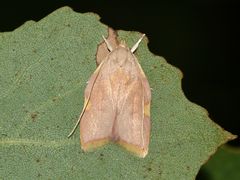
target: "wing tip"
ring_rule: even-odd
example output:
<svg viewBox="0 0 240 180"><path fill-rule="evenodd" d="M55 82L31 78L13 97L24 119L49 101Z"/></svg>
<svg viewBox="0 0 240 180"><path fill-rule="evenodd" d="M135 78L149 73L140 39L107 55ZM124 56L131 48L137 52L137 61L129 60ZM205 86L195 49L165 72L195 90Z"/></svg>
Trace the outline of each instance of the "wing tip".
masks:
<svg viewBox="0 0 240 180"><path fill-rule="evenodd" d="M148 153L148 147L141 147L137 145L131 144L122 140L120 140L116 142L118 144L131 153L141 158L145 158ZM109 143L110 142L109 138L102 138L104 139L99 139L95 140L85 143L81 142L81 147L85 153L86 152L92 151L105 145Z"/></svg>
<svg viewBox="0 0 240 180"><path fill-rule="evenodd" d="M105 144L109 143L109 139L107 138L102 138L104 139L99 139L91 141L85 143L81 142L81 148L84 150L82 151L88 152L86 151L91 151L105 145Z"/></svg>
<svg viewBox="0 0 240 180"><path fill-rule="evenodd" d="M120 145L128 151L141 158L145 158L148 153L148 147L141 147L137 145L131 144L122 140L121 140L119 141L118 142L119 146Z"/></svg>

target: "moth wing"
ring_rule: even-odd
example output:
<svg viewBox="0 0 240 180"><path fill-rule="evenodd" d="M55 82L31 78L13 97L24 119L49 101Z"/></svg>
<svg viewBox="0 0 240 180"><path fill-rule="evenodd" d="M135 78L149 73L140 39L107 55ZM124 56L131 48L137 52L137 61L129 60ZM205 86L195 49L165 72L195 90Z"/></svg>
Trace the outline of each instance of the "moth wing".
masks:
<svg viewBox="0 0 240 180"><path fill-rule="evenodd" d="M87 103L85 111L81 119L80 124L80 132L81 146L84 151L90 150L96 148L105 144L110 140L115 116L113 110L112 102L108 93L109 81L106 74L107 70L105 65L100 64L98 68L90 78L87 86L85 90L85 103Z"/></svg>
<svg viewBox="0 0 240 180"><path fill-rule="evenodd" d="M145 157L147 155L150 136L150 131L151 127L150 122L150 112L151 92L149 84L147 79L140 65L138 63L137 69L138 77L131 85L126 87L128 92L125 101L124 105L120 112L120 114L117 118L117 123L115 128L117 128L119 137L119 144L126 148L128 150L136 154L141 157Z"/></svg>

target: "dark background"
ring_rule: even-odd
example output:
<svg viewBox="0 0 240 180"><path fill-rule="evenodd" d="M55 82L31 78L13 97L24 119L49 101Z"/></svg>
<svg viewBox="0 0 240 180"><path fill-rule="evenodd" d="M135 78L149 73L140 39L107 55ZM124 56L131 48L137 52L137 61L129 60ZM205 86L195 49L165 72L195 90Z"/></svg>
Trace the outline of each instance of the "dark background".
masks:
<svg viewBox="0 0 240 180"><path fill-rule="evenodd" d="M15 1L1 2L0 9L0 32L11 31L20 26L25 22L29 20L33 20L38 21L55 10L65 5L69 6L78 12L94 12L100 15L102 22L116 29L140 31L145 33L149 39L149 48L153 53L164 57L171 64L181 69L184 74L183 83L183 89L188 99L206 108L214 121L232 133L240 135L239 106L240 101L239 72L239 54L238 52L240 41L237 40L240 32L238 25L240 22L237 16L238 7L236 1L232 0L224 0L178 1L174 1L170 0L166 1L155 0L135 1L106 1L102 0L94 1L90 0L80 1L52 1L31 1L27 2L21 1ZM239 138L228 144L235 146L240 146ZM203 177L204 175L200 173L197 177Z"/></svg>

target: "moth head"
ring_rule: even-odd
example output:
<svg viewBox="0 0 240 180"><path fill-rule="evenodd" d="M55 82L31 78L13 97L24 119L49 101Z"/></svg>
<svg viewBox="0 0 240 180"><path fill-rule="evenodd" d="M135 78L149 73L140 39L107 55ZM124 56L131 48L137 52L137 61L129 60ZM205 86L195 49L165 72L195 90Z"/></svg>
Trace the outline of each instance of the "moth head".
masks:
<svg viewBox="0 0 240 180"><path fill-rule="evenodd" d="M130 51L133 53L135 52L135 51L138 47L143 38L144 38L145 34L143 34L140 39L135 43L137 44L134 44ZM129 49L126 44L125 41L121 41L119 45L119 46L124 48Z"/></svg>
<svg viewBox="0 0 240 180"><path fill-rule="evenodd" d="M134 53L136 49L137 49L139 44L142 40L145 35L144 33L142 36L131 49L130 51L133 53ZM102 36L106 44L109 51L112 52L113 50L113 48L112 47L104 36ZM125 41L121 41L119 45L119 47L121 47L125 48L129 50L129 48L127 46Z"/></svg>
<svg viewBox="0 0 240 180"><path fill-rule="evenodd" d="M125 41L123 40L122 39L119 45L120 47L127 48L127 45Z"/></svg>

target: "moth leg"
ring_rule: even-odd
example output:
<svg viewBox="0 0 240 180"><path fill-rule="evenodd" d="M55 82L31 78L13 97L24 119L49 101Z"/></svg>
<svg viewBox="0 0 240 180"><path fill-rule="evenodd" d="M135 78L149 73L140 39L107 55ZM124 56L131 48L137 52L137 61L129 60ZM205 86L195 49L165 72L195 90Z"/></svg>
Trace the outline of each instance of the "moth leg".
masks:
<svg viewBox="0 0 240 180"><path fill-rule="evenodd" d="M110 44L104 36L102 35L103 38L106 44L109 51L112 52L113 50L112 46Z"/></svg>
<svg viewBox="0 0 240 180"><path fill-rule="evenodd" d="M140 43L145 35L144 33L142 36L137 42L131 49L131 52L134 53L134 52L138 47Z"/></svg>

